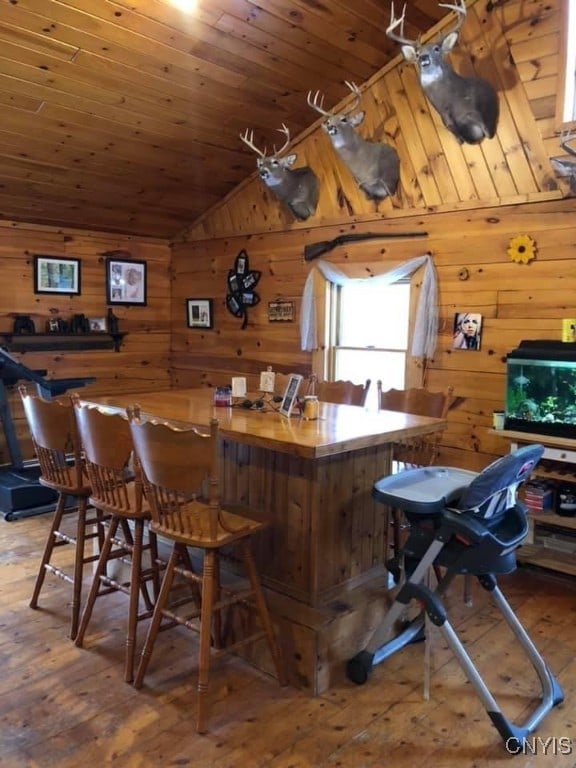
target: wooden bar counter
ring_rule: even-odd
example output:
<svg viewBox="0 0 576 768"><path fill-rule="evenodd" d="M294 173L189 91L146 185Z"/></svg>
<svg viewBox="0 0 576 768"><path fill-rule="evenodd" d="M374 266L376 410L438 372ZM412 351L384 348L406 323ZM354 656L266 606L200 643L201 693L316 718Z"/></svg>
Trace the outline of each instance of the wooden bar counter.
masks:
<svg viewBox="0 0 576 768"><path fill-rule="evenodd" d="M387 411L371 412L359 407L320 403L320 418L315 421L283 417L268 403L261 412L237 407L214 407L211 389L189 389L103 398L91 401L116 411L138 401L143 413L185 424L206 425L213 416L219 420L221 437L221 475L224 501L248 504L256 517L271 524L258 543L254 554L284 649L291 683L317 694L328 689L332 675L340 674L344 661L359 650L386 610L386 573L383 565L387 554L388 509L372 500L371 493L374 481L390 472L393 442L401 438L433 432L446 427L443 420ZM255 664L268 663L256 650Z"/></svg>

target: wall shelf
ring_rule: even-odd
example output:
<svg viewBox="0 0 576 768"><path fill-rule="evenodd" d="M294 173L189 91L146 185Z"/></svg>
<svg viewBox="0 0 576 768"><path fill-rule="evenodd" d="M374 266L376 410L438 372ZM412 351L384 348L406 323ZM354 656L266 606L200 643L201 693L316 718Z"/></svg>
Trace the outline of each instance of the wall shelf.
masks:
<svg viewBox="0 0 576 768"><path fill-rule="evenodd" d="M113 349L118 352L125 336L125 332L110 333L106 332L68 333L60 333L13 334L9 333L0 334L0 345L4 347L10 352L23 352L59 350L64 351L103 349Z"/></svg>

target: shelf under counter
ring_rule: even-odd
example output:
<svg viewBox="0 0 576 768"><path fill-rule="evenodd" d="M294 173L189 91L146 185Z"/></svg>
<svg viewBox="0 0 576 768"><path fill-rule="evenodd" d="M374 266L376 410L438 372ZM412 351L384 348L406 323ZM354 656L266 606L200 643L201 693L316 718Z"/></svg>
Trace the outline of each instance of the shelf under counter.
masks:
<svg viewBox="0 0 576 768"><path fill-rule="evenodd" d="M0 334L0 345L11 352L62 351L70 351L104 349L113 349L118 352L125 336L126 332L109 333L104 331L91 331L93 332L71 334L61 333L14 334L8 333Z"/></svg>

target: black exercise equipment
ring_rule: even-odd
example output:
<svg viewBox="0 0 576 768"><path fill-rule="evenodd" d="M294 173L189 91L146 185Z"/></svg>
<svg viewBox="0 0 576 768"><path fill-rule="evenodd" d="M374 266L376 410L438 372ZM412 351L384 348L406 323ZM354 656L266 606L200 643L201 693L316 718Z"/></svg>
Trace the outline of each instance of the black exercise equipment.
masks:
<svg viewBox="0 0 576 768"><path fill-rule="evenodd" d="M440 631L480 698L490 718L507 746L519 744L564 697L562 689L517 618L497 585L496 574L508 574L516 568L516 550L528 532L526 508L517 498L517 488L528 478L544 452L541 445L529 445L495 461L479 474L454 468L432 467L410 470L378 480L373 487L373 497L384 504L401 509L411 526L403 551L406 577L382 623L375 631L367 647L347 663L347 676L356 684L366 683L373 667L409 643L423 637L426 616ZM450 623L442 597L451 581L458 574L476 575L481 586L488 591L535 669L541 684L542 694L539 704L523 724L514 726L503 714ZM395 636L389 639L412 599L420 602L424 610ZM435 591L426 586L427 575L433 566L445 569Z"/></svg>
<svg viewBox="0 0 576 768"><path fill-rule="evenodd" d="M70 389L75 389L96 381L93 377L61 379L45 379L46 370L32 370L14 358L5 350L0 348L0 418L3 425L6 443L11 462L9 466L0 467L0 509L6 520L11 521L19 518L53 511L57 498L57 493L39 484L39 468L35 463L24 465L9 406L7 388L22 380L34 382L39 395L47 399L61 395Z"/></svg>

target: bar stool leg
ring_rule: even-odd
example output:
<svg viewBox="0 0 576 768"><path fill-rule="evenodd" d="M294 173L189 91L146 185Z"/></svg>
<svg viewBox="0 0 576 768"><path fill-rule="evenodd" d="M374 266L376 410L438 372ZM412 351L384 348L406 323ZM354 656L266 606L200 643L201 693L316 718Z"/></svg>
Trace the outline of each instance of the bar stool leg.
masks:
<svg viewBox="0 0 576 768"><path fill-rule="evenodd" d="M78 500L78 513L76 531L76 540L73 582L72 605L72 616L70 638L75 641L78 630L80 614L83 572L85 553L86 527L87 499L81 496Z"/></svg>
<svg viewBox="0 0 576 768"><path fill-rule="evenodd" d="M201 616L200 621L200 636L198 680L197 689L198 693L196 730L200 735L207 732L207 698L210 664L210 652L212 637L212 624L215 586L215 569L217 565L216 553L212 548L204 551Z"/></svg>
<svg viewBox="0 0 576 768"><path fill-rule="evenodd" d="M278 681L281 686L286 685L286 677L284 668L282 662L280 648L277 641L268 609L262 590L258 576L249 540L241 540L240 546L245 569L253 591L257 610L259 616L266 634L269 647L272 658L276 671Z"/></svg>
<svg viewBox="0 0 576 768"><path fill-rule="evenodd" d="M99 557L86 604L82 613L80 624L75 640L76 647L82 647L86 630L88 626L96 599L100 588L101 576L105 573L115 534L119 524L119 519L113 516L110 521L102 549Z"/></svg>
<svg viewBox="0 0 576 768"><path fill-rule="evenodd" d="M140 689L150 660L153 649L159 630L163 614L163 609L166 604L173 583L175 568L179 559L178 544L175 544L165 571L157 601L155 606L153 616L147 634L133 684L135 688Z"/></svg>
<svg viewBox="0 0 576 768"><path fill-rule="evenodd" d="M125 682L132 683L134 676L134 666L135 644L141 582L141 572L143 541L144 522L141 518L134 521L134 533L131 556L131 566L129 596L128 626L126 640L125 673Z"/></svg>
<svg viewBox="0 0 576 768"><path fill-rule="evenodd" d="M60 529L64 511L65 497L60 493L55 511L53 520L42 557L33 592L29 605L33 609L38 608L38 600L44 581L48 565L50 562L56 543L56 532Z"/></svg>

